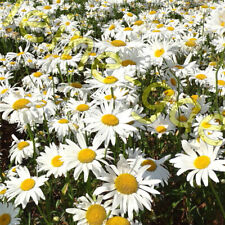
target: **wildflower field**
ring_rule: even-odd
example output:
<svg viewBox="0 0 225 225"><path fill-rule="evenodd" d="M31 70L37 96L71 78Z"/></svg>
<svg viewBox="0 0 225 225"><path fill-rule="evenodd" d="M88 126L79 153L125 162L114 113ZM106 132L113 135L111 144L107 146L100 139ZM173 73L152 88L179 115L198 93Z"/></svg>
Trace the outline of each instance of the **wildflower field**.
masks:
<svg viewBox="0 0 225 225"><path fill-rule="evenodd" d="M0 199L0 225L76 225L221 225L225 224L225 25L225 1L187 0L13 0L0 1Z"/></svg>

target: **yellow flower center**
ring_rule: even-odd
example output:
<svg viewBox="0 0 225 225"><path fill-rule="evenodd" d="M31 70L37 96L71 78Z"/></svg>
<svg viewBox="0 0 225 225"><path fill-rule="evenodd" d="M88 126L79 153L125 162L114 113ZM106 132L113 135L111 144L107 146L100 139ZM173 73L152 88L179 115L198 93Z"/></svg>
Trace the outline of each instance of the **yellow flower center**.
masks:
<svg viewBox="0 0 225 225"><path fill-rule="evenodd" d="M169 90L164 91L164 93L166 96L170 96L174 95L174 91L171 89L167 89Z"/></svg>
<svg viewBox="0 0 225 225"><path fill-rule="evenodd" d="M224 27L225 26L225 22L221 22L220 25L220 26Z"/></svg>
<svg viewBox="0 0 225 225"><path fill-rule="evenodd" d="M48 10L52 8L50 5L46 5L47 6L43 6L45 7L43 8Z"/></svg>
<svg viewBox="0 0 225 225"><path fill-rule="evenodd" d="M163 24L159 24L156 26L158 29L163 27L165 25Z"/></svg>
<svg viewBox="0 0 225 225"><path fill-rule="evenodd" d="M115 47L119 47L126 46L126 43L124 41L120 40L113 40L115 41L111 41L111 45L113 45Z"/></svg>
<svg viewBox="0 0 225 225"><path fill-rule="evenodd" d="M113 23L109 28L110 31L114 29L116 28L114 27L116 27Z"/></svg>
<svg viewBox="0 0 225 225"><path fill-rule="evenodd" d="M198 169L202 169L207 168L210 163L210 158L207 156L203 155L198 157L194 160L194 166Z"/></svg>
<svg viewBox="0 0 225 225"><path fill-rule="evenodd" d="M191 98L195 101L197 101L199 96L197 95L192 95Z"/></svg>
<svg viewBox="0 0 225 225"><path fill-rule="evenodd" d="M34 75L32 76L37 77L39 77L43 74L40 72L36 72L32 74Z"/></svg>
<svg viewBox="0 0 225 225"><path fill-rule="evenodd" d="M172 85L175 86L176 86L177 83L175 78L171 78L170 80Z"/></svg>
<svg viewBox="0 0 225 225"><path fill-rule="evenodd" d="M173 31L174 29L174 28L170 26L166 28L168 29L166 30Z"/></svg>
<svg viewBox="0 0 225 225"><path fill-rule="evenodd" d="M144 22L141 20L137 20L139 21L135 21L134 24L135 25L139 26L143 24Z"/></svg>
<svg viewBox="0 0 225 225"><path fill-rule="evenodd" d="M27 141L21 141L23 142L19 142L17 145L17 147L20 151L21 150L26 147L30 145Z"/></svg>
<svg viewBox="0 0 225 225"><path fill-rule="evenodd" d="M69 20L68 22L65 23L66 26L69 26L70 24Z"/></svg>
<svg viewBox="0 0 225 225"><path fill-rule="evenodd" d="M184 67L180 65L176 65L175 67L179 69L184 69Z"/></svg>
<svg viewBox="0 0 225 225"><path fill-rule="evenodd" d="M86 111L90 108L89 107L87 104L81 104L77 106L76 109L77 110L81 112Z"/></svg>
<svg viewBox="0 0 225 225"><path fill-rule="evenodd" d="M157 57L161 57L165 52L166 51L162 48L163 49L158 49L154 52L154 56Z"/></svg>
<svg viewBox="0 0 225 225"><path fill-rule="evenodd" d="M21 52L16 55L18 56L25 54L23 53L25 52Z"/></svg>
<svg viewBox="0 0 225 225"><path fill-rule="evenodd" d="M6 189L4 189L0 191L0 195L4 195L6 193ZM1 223L0 222L0 224L1 224Z"/></svg>
<svg viewBox="0 0 225 225"><path fill-rule="evenodd" d="M121 63L123 67L124 66L125 67L131 65L136 65L136 62L133 61L128 59L128 60L121 61L123 62Z"/></svg>
<svg viewBox="0 0 225 225"><path fill-rule="evenodd" d="M91 150L93 149L85 148L87 149L82 149L78 154L78 160L82 163L89 163L93 161L95 159L96 155L95 151Z"/></svg>
<svg viewBox="0 0 225 225"><path fill-rule="evenodd" d="M126 14L130 17L133 17L133 14L129 12Z"/></svg>
<svg viewBox="0 0 225 225"><path fill-rule="evenodd" d="M81 84L78 82L74 82L70 84L71 87L78 88L82 88L82 84Z"/></svg>
<svg viewBox="0 0 225 225"><path fill-rule="evenodd" d="M196 45L196 40L198 39L194 38L190 38L189 40L185 42L185 45L189 47L195 47Z"/></svg>
<svg viewBox="0 0 225 225"><path fill-rule="evenodd" d="M209 122L204 122L200 125L204 128L208 128L211 127L211 124L207 123Z"/></svg>
<svg viewBox="0 0 225 225"><path fill-rule="evenodd" d="M58 123L62 124L66 124L70 122L66 119L60 119L59 121L58 119Z"/></svg>
<svg viewBox="0 0 225 225"><path fill-rule="evenodd" d="M211 66L216 66L217 64L217 62L213 61L208 64ZM224 46L225 48L225 44L224 42Z"/></svg>
<svg viewBox="0 0 225 225"><path fill-rule="evenodd" d="M130 225L130 222L125 218L118 216L114 216L116 217L113 217L107 220L106 225Z"/></svg>
<svg viewBox="0 0 225 225"><path fill-rule="evenodd" d="M111 100L113 97L114 101L116 98L114 95L112 98L112 95L106 95L104 98L107 100Z"/></svg>
<svg viewBox="0 0 225 225"><path fill-rule="evenodd" d="M5 77L0 77L0 80L5 80Z"/></svg>
<svg viewBox="0 0 225 225"><path fill-rule="evenodd" d="M225 81L223 80L218 80L218 85L224 86L225 85Z"/></svg>
<svg viewBox="0 0 225 225"><path fill-rule="evenodd" d="M71 60L72 58L72 56L67 54L62 54L61 59L64 60Z"/></svg>
<svg viewBox="0 0 225 225"><path fill-rule="evenodd" d="M6 225L10 224L11 220L11 218L10 214L4 214L0 215L0 225Z"/></svg>
<svg viewBox="0 0 225 225"><path fill-rule="evenodd" d="M147 159L149 160L144 160L141 164L141 166L150 165L150 166L147 170L151 172L156 170L157 166L155 162L153 160Z"/></svg>
<svg viewBox="0 0 225 225"><path fill-rule="evenodd" d="M126 173L119 175L115 180L115 187L117 191L123 194L127 194L128 195L136 192L138 188L138 184L136 178L132 175L128 173Z"/></svg>
<svg viewBox="0 0 225 225"><path fill-rule="evenodd" d="M124 27L124 31L132 31L134 30L130 27L126 27L125 29Z"/></svg>
<svg viewBox="0 0 225 225"><path fill-rule="evenodd" d="M115 116L111 114L106 114L102 116L101 121L102 123L108 126L115 126L119 124L119 119Z"/></svg>
<svg viewBox="0 0 225 225"><path fill-rule="evenodd" d="M195 77L200 80L203 80L207 78L208 77L204 74L197 74Z"/></svg>
<svg viewBox="0 0 225 225"><path fill-rule="evenodd" d="M9 89L7 88L5 89L3 89L0 93L2 94L6 93Z"/></svg>
<svg viewBox="0 0 225 225"><path fill-rule="evenodd" d="M151 15L156 14L156 11L152 10L154 11L150 11L149 14Z"/></svg>
<svg viewBox="0 0 225 225"><path fill-rule="evenodd" d="M21 183L20 188L24 191L28 191L34 187L35 185L35 181L31 178L27 178L29 179L26 179Z"/></svg>
<svg viewBox="0 0 225 225"><path fill-rule="evenodd" d="M106 84L112 84L118 81L118 79L116 77L112 76L106 76L108 77L104 78L103 83Z"/></svg>
<svg viewBox="0 0 225 225"><path fill-rule="evenodd" d="M27 104L31 102L27 99L21 98L23 99L20 99L16 101L13 103L12 108L15 110L23 109L24 108L28 108L27 105Z"/></svg>
<svg viewBox="0 0 225 225"><path fill-rule="evenodd" d="M51 161L51 165L54 167L58 167L62 166L64 162L60 160L61 156L60 155L56 155L58 156L53 157Z"/></svg>
<svg viewBox="0 0 225 225"><path fill-rule="evenodd" d="M183 115L180 115L178 118L179 121L182 122L186 122L187 121L187 117Z"/></svg>
<svg viewBox="0 0 225 225"><path fill-rule="evenodd" d="M165 126L162 126L160 125L155 128L155 129L158 133L162 133L166 131L167 130Z"/></svg>
<svg viewBox="0 0 225 225"><path fill-rule="evenodd" d="M106 219L107 215L105 209L101 205L97 204L94 204L90 206L89 207L86 213L86 218L88 222L89 225L102 225L103 221Z"/></svg>

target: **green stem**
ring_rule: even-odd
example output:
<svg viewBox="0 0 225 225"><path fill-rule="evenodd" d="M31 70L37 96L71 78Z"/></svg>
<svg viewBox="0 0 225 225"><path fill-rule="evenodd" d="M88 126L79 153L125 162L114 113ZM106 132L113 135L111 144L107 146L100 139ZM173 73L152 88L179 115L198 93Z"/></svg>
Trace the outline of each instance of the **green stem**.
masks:
<svg viewBox="0 0 225 225"><path fill-rule="evenodd" d="M214 193L216 199L221 211L224 218L225 220L225 212L222 204L219 198L218 194L215 189L213 185L211 180L209 178L209 183L213 193Z"/></svg>
<svg viewBox="0 0 225 225"><path fill-rule="evenodd" d="M37 205L37 207L40 213L44 220L47 225L51 225L50 221L49 223L42 211L40 207Z"/></svg>

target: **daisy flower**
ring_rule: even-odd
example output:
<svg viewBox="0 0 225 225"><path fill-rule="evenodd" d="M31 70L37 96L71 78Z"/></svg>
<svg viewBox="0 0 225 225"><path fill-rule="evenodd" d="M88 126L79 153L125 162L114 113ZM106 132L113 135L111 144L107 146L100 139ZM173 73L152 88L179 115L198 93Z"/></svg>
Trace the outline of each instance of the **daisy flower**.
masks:
<svg viewBox="0 0 225 225"><path fill-rule="evenodd" d="M37 162L39 167L38 171L47 171L46 177L47 176L48 177L53 174L55 178L64 175L65 177L68 170L68 169L65 163L62 159L64 152L61 144L58 148L54 143L51 143L49 147L47 146L45 146L45 151L40 153L40 155L37 159Z"/></svg>
<svg viewBox="0 0 225 225"><path fill-rule="evenodd" d="M33 142L28 140L21 139L19 140L13 133L12 137L14 140L12 144L12 146L9 153L10 153L10 161L12 162L14 159L16 164L20 164L22 163L22 159L26 159L33 156L34 151L33 146ZM36 148L40 146L41 145L35 142L35 146Z"/></svg>
<svg viewBox="0 0 225 225"><path fill-rule="evenodd" d="M84 182L88 182L87 181L89 175L89 173L91 170L96 177L97 177L105 171L102 167L101 163L105 164L109 164L104 160L106 159L110 160L113 158L108 154L112 153L103 148L99 149L97 148L99 147L94 145L89 147L86 143L83 134L79 133L78 132L77 137L78 145L70 140L66 139L67 145L63 145L64 151L64 155L61 160L65 161L65 163L68 169L69 170L73 168L75 168L74 172L74 176L75 180L77 180L82 172L84 173Z"/></svg>
<svg viewBox="0 0 225 225"><path fill-rule="evenodd" d="M213 171L219 171L224 172L225 170L225 160L218 159L218 154L219 148L218 146L214 148L214 147L202 141L197 145L193 145L188 142L185 140L182 141L182 146L185 152L185 154L181 153L176 154L176 157L170 160L170 162L174 164L174 167L179 168L178 172L177 173L178 176L183 173L189 170L191 170L192 171L188 173L187 177L187 181L191 183L189 184L194 187L194 177L197 185L201 186L201 179L206 187L207 185L208 187L208 177L210 177L215 183L219 182L219 180L216 175L217 174Z"/></svg>
<svg viewBox="0 0 225 225"><path fill-rule="evenodd" d="M114 145L115 145L116 139L116 134L118 134L121 139L126 143L126 139L135 131L137 131L137 130L134 126L127 124L132 121L133 121L133 117L131 115L132 109L127 109L125 108L120 104L119 103L115 105L115 108L113 108L113 100L108 103L105 101L101 106L100 104L100 109L97 108L88 115L87 116L84 120L87 124L86 130L92 133L93 132L97 132L97 133L94 138L93 143L95 145L99 146L104 142L106 148L108 146L110 142Z"/></svg>
<svg viewBox="0 0 225 225"><path fill-rule="evenodd" d="M20 218L16 218L16 216L17 216L19 212L19 208L15 208L13 204L11 203L1 203L0 201L0 224L3 225L15 225L20 224Z"/></svg>
<svg viewBox="0 0 225 225"><path fill-rule="evenodd" d="M4 201L6 191L7 191L5 184L1 183L0 184L0 199L2 200L3 199Z"/></svg>
<svg viewBox="0 0 225 225"><path fill-rule="evenodd" d="M107 166L105 167L108 172L97 178L106 182L100 187L95 190L93 194L98 195L102 193L106 193L102 199L107 199L112 198L112 208L115 209L119 206L119 208L123 214L128 213L129 219L133 220L133 211L135 211L138 215L139 209L144 210L143 206L149 210L151 210L151 206L152 198L150 194L159 194L159 192L154 189L154 185L160 183L160 180L149 179L143 178L143 174L149 166L143 166L137 170L133 170L128 163L128 161L124 159L123 155L120 155L120 159L117 164L117 167L113 165Z"/></svg>
<svg viewBox="0 0 225 225"><path fill-rule="evenodd" d="M11 180L5 182L7 186L6 196L8 200L9 201L15 197L15 206L21 204L23 209L25 208L31 197L33 199L36 205L38 205L38 201L41 199L45 200L45 197L43 193L40 188L40 187L49 179L44 176L36 177L38 176L30 176L30 173L27 167L21 167L17 169L17 171L18 177L12 177L8 178Z"/></svg>
<svg viewBox="0 0 225 225"><path fill-rule="evenodd" d="M78 198L78 202L79 203L75 204L75 208L68 208L67 207L66 212L74 215L73 218L74 222L78 221L77 225L102 225L104 221L106 221L107 216L110 212L110 210L112 214L114 214L110 206L111 202L111 200L103 202L103 196L98 196L97 199L93 200L87 193L85 198L85 196L83 196Z"/></svg>

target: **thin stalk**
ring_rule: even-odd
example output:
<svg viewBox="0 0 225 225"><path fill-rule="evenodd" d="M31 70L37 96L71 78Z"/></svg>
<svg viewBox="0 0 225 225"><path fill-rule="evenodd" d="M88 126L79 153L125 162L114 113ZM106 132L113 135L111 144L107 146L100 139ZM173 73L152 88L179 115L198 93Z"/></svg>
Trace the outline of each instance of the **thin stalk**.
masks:
<svg viewBox="0 0 225 225"><path fill-rule="evenodd" d="M49 223L45 216L40 207L37 205L37 207L40 213L44 220L47 225L51 225L50 221Z"/></svg>
<svg viewBox="0 0 225 225"><path fill-rule="evenodd" d="M218 194L215 189L213 185L211 180L209 178L209 183L212 191L215 196L216 199L221 211L224 218L225 220L225 212L222 204L219 198Z"/></svg>

